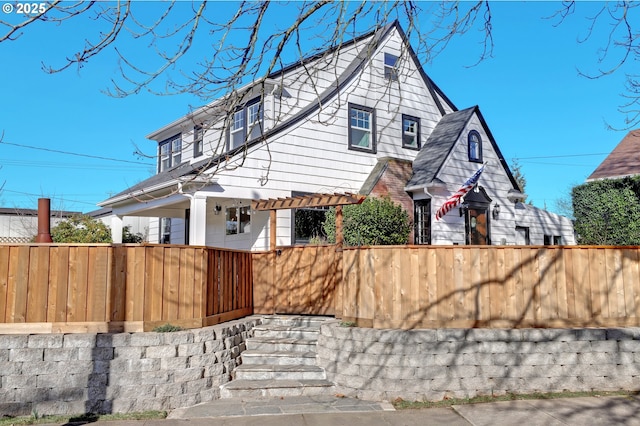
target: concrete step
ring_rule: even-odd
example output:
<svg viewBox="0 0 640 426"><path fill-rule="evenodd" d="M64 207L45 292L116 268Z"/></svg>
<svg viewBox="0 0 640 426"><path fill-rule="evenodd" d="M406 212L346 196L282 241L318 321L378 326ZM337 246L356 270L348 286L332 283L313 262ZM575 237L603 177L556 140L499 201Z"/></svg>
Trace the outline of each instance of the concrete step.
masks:
<svg viewBox="0 0 640 426"><path fill-rule="evenodd" d="M313 327L318 328L326 321L334 318L331 317L311 316L287 315L270 315L262 317L262 325L275 326L304 327Z"/></svg>
<svg viewBox="0 0 640 426"><path fill-rule="evenodd" d="M327 380L234 380L221 386L220 398L233 398L256 399L275 397L301 396L318 395L325 395L334 391L334 384Z"/></svg>
<svg viewBox="0 0 640 426"><path fill-rule="evenodd" d="M323 368L312 365L270 365L266 364L258 365L250 365L244 364L237 367L234 371L234 380L322 380L327 378Z"/></svg>
<svg viewBox="0 0 640 426"><path fill-rule="evenodd" d="M241 353L242 365L258 365L262 364L279 365L316 365L316 352L274 351L269 351L247 350Z"/></svg>
<svg viewBox="0 0 640 426"><path fill-rule="evenodd" d="M295 352L315 352L317 340L305 339L285 338L253 337L246 341L247 350L263 351L268 352L288 351Z"/></svg>
<svg viewBox="0 0 640 426"><path fill-rule="evenodd" d="M314 327L298 326L271 325L269 326L262 325L260 326L254 327L254 337L286 338L304 339L317 340L319 333L319 328Z"/></svg>

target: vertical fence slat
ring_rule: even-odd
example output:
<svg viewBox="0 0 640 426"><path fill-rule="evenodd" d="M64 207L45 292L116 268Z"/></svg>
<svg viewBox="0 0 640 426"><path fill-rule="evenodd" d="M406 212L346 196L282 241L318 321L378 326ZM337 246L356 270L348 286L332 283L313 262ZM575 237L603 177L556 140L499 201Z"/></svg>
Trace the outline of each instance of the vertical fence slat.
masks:
<svg viewBox="0 0 640 426"><path fill-rule="evenodd" d="M27 301L26 322L42 322L46 321L48 289L49 285L49 246L39 246L32 248L31 253L27 294Z"/></svg>
<svg viewBox="0 0 640 426"><path fill-rule="evenodd" d="M108 320L107 316L109 299L108 280L110 277L110 264L109 255L110 251L108 247L105 246L101 247L90 247L88 250L88 257L89 263L87 272L88 276L87 303L87 321L93 321L95 322Z"/></svg>
<svg viewBox="0 0 640 426"><path fill-rule="evenodd" d="M10 247L6 246L0 246L0 322L6 322L5 317L7 308L8 294L8 288L10 257Z"/></svg>
<svg viewBox="0 0 640 426"><path fill-rule="evenodd" d="M110 297L111 301L108 320L119 322L125 321L126 317L126 261L128 248L121 246L115 246L111 248L112 266L112 271L111 280L108 284L110 287ZM129 253L135 253L132 249Z"/></svg>
<svg viewBox="0 0 640 426"><path fill-rule="evenodd" d="M640 287L638 284L640 277L638 265L639 261L637 248L626 248L622 250L622 264L624 287L625 296L626 314L630 317L640 318Z"/></svg>

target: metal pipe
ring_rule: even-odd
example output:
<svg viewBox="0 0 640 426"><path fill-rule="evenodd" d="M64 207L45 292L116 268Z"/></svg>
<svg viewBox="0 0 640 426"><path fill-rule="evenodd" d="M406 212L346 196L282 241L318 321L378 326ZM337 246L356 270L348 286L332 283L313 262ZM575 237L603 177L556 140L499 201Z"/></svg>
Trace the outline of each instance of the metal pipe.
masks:
<svg viewBox="0 0 640 426"><path fill-rule="evenodd" d="M52 238L50 232L50 199L46 198L38 198L38 233L36 237L36 243L53 243Z"/></svg>

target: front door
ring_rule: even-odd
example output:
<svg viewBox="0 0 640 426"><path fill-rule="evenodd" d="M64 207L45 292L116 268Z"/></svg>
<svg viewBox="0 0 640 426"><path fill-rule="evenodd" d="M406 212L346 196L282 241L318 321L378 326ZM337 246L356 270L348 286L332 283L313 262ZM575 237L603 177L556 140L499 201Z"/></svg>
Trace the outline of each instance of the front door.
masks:
<svg viewBox="0 0 640 426"><path fill-rule="evenodd" d="M489 237L487 216L488 208L468 208L466 216L466 243L469 245L485 245L489 244Z"/></svg>

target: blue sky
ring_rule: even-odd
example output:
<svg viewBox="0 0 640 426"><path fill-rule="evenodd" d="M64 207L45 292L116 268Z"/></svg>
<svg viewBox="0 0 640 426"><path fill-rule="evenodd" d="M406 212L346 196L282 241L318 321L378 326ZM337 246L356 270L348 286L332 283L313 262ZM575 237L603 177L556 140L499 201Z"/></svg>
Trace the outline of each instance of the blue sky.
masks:
<svg viewBox="0 0 640 426"><path fill-rule="evenodd" d="M526 192L535 205L555 211L555 199L568 197L571 186L583 183L585 179L625 135L626 130L607 130L607 124L620 128L624 126L624 117L618 110L624 85L623 72L595 80L580 77L577 70L596 72L598 49L603 44L605 28L598 27L593 37L598 43L577 43L578 38L585 35L588 24L584 17L594 13L601 2L579 2L576 15L556 28L548 18L561 4L554 2L497 2L491 4L494 44L493 57L472 67L481 51L479 34L471 33L453 41L443 53L423 67L459 109L478 104L507 162L518 157L527 181ZM148 153L154 153L155 143L145 140L146 135L183 115L202 102L190 96L159 96L143 93L122 99L107 96L103 92L117 75L118 65L113 50L108 50L81 69L73 68L52 76L43 72L40 63L56 64L77 49L93 23L87 20L61 27L43 26L28 28L18 41L0 43L0 130L5 132L0 148L0 183L5 182L0 198L0 207L36 208L38 197L51 197L53 208L87 212L98 208L96 203L155 173L155 160L134 156L136 145ZM235 4L226 1L220 6L232 11ZM54 151L82 154L101 158L71 155Z"/></svg>

